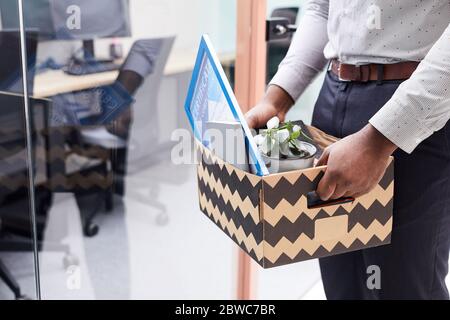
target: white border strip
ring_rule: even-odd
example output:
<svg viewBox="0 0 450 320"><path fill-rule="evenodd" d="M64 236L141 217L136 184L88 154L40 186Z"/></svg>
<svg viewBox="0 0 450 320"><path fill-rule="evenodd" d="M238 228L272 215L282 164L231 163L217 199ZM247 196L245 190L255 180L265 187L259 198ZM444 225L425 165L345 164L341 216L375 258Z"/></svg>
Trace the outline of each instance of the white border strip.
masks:
<svg viewBox="0 0 450 320"><path fill-rule="evenodd" d="M24 104L26 135L27 163L29 190L29 204L33 234L34 267L35 273L35 279L36 299L41 300L40 280L39 259L36 217L35 196L35 192L34 188L35 186L32 151L32 136L30 123L31 119L30 114L29 97L27 75L28 77L27 61L26 38L24 19L23 0L17 0L18 2L19 19L21 50L22 75L24 94Z"/></svg>

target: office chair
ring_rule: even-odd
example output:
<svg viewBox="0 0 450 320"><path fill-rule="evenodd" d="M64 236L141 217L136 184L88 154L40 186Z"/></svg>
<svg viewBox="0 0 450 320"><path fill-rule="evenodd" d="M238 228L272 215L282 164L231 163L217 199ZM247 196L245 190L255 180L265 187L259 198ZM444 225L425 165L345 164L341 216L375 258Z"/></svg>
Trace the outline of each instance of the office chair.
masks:
<svg viewBox="0 0 450 320"><path fill-rule="evenodd" d="M101 103L102 113L81 120L81 126L74 128L75 143L71 148L73 152L91 160L100 160L100 167L88 169L92 172L97 172L98 182L89 185L103 185L103 192L106 211L110 212L113 208L113 193L123 197L125 193L124 180L127 170L128 149L130 138L130 127L134 127L136 117L132 115L136 110L130 99L129 103L116 118L105 117L105 110L112 110L107 104ZM126 101L124 94L133 97L143 83L151 79L155 90L150 91L157 96L157 93L169 52L173 42L173 38L167 39L148 39L136 41L131 50L119 73L118 77L113 85L104 87L102 90ZM93 222L100 209L97 204L84 220L83 230L87 236L95 236L100 229ZM91 194L95 192L90 187L73 190L76 195ZM154 110L146 108L145 116L154 114ZM86 150L97 150L87 154ZM91 173L91 183L94 177ZM153 97L148 101L153 101ZM149 135L149 131L145 135Z"/></svg>
<svg viewBox="0 0 450 320"><path fill-rule="evenodd" d="M33 252L33 235L29 207L29 199L26 145L26 136L23 127L26 120L23 115L23 96L5 93L0 93L0 104L1 108L0 119L0 229L2 233L0 240L0 252ZM48 126L48 115L49 101L30 99L32 113L30 121L32 127L33 163L37 172L35 192L37 243L39 251L45 246L47 251L60 252L66 253L63 262L65 267L78 264L78 259L71 255L69 246L58 243L44 241L44 233L47 222L48 214L53 199L49 183L52 172L50 161L50 138L47 134ZM0 258L0 277L14 293L16 299L24 299L18 284Z"/></svg>
<svg viewBox="0 0 450 320"><path fill-rule="evenodd" d="M284 39L271 41L268 43L267 64L267 83L269 83L278 71L278 67L282 61L285 57L288 51L293 37L292 33L288 38ZM297 19L300 9L299 7L288 7L284 8L279 8L274 10L271 15L272 18L285 18L289 20L289 24L296 24Z"/></svg>
<svg viewBox="0 0 450 320"><path fill-rule="evenodd" d="M86 237L93 237L98 233L99 227L93 221L103 205L107 213L113 210L112 188L113 184L113 177L110 168L110 160L111 156L109 152L101 147L91 146L82 142L78 129L74 127L67 126L67 127L52 128L52 135L58 138L59 142L67 147L66 151L56 156L60 158L60 164L64 173L58 176L54 181L53 189L58 193L72 193L76 196L77 204L81 210L79 197L85 195L99 195L87 213L85 214L80 210L83 232Z"/></svg>

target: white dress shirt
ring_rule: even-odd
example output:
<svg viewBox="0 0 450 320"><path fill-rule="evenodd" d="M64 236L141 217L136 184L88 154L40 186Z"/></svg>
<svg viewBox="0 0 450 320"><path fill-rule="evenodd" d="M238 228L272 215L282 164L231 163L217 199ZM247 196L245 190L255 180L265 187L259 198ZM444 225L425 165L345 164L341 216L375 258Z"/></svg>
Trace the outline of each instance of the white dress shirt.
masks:
<svg viewBox="0 0 450 320"><path fill-rule="evenodd" d="M305 6L305 13L287 56L281 64L278 72L270 84L283 88L296 101L316 75L326 66L329 59L335 58L344 63L358 65L372 63L388 64L403 61L422 61L419 67L410 79L403 83L388 103L369 122L400 148L410 153L424 140L445 126L450 118L450 0L440 0L309 0Z"/></svg>

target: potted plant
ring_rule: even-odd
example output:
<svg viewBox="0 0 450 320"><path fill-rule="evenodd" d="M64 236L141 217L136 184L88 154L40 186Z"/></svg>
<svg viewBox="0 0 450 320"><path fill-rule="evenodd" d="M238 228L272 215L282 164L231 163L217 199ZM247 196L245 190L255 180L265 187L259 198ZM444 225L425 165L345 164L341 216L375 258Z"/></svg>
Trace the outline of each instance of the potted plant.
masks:
<svg viewBox="0 0 450 320"><path fill-rule="evenodd" d="M278 117L273 117L267 124L267 129L260 130L260 134L255 137L256 142L270 173L278 173L299 170L313 167L315 155L317 154L317 148L310 143L298 140L301 136L306 140L313 141L302 130L300 126L295 125L291 122L281 123Z"/></svg>

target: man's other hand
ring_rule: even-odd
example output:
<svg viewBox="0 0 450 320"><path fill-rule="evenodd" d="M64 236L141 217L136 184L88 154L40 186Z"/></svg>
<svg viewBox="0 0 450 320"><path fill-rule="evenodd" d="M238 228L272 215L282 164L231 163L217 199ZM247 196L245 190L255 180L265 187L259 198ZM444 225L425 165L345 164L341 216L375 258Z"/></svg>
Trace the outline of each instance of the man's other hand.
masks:
<svg viewBox="0 0 450 320"><path fill-rule="evenodd" d="M370 124L359 132L344 139L334 144L326 149L318 163L317 166L329 165L326 172L319 184L317 191L318 194L323 201L345 197L360 197L372 191L380 181L385 173L388 166L389 157L398 147L386 138Z"/></svg>
<svg viewBox="0 0 450 320"><path fill-rule="evenodd" d="M286 114L294 103L292 99L289 94L279 87L274 85L270 85L268 89L264 98L252 109L245 115L247 121L250 128L257 129L265 127L269 120L276 116L281 120L279 121L284 121Z"/></svg>

